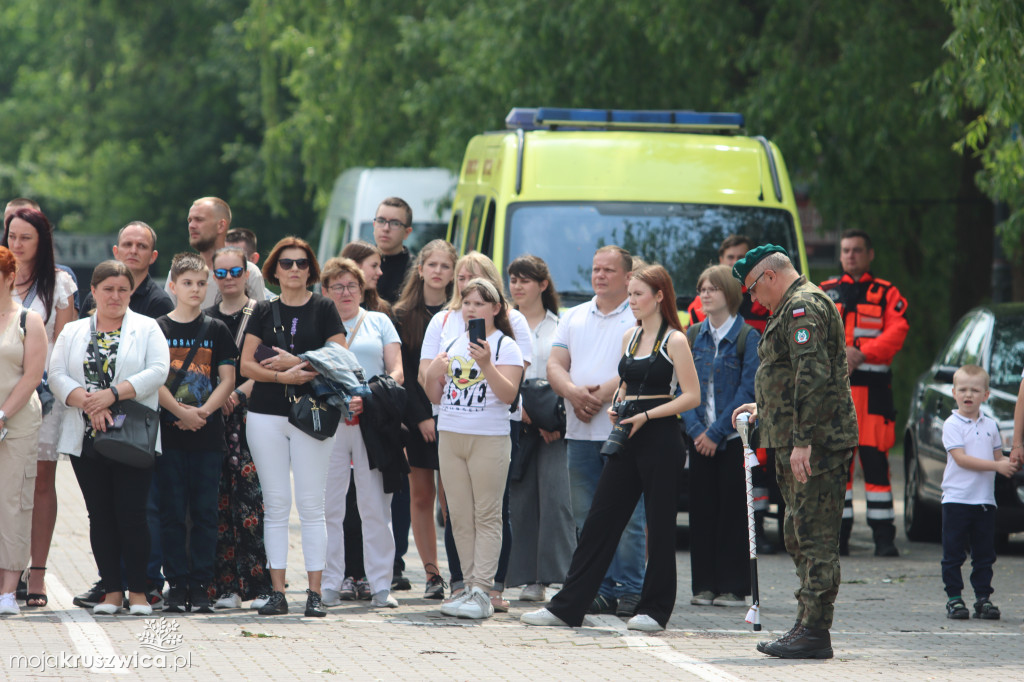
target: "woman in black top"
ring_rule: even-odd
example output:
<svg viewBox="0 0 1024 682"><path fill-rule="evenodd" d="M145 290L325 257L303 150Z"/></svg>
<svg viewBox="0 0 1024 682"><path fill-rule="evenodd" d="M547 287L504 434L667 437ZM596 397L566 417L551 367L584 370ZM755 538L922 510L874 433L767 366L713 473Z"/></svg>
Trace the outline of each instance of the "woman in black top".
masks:
<svg viewBox="0 0 1024 682"><path fill-rule="evenodd" d="M601 452L609 453L563 587L546 608L522 615L521 620L528 625L580 626L614 556L621 534L643 494L648 537L648 563L636 615L626 624L629 629L654 631L664 629L672 612L676 595L675 532L678 470L683 464L683 444L676 415L699 404L700 386L687 342L681 329L675 304L676 299L670 276L662 266L654 264L635 269L629 283L629 304L639 326L623 335L623 356L619 365L620 384L609 414L613 422L629 427L628 438L617 452L608 452L618 427ZM674 397L677 380L682 393Z"/></svg>
<svg viewBox="0 0 1024 682"><path fill-rule="evenodd" d="M334 302L307 289L319 280L319 267L309 243L295 237L286 237L276 244L263 267L264 278L270 283L280 286L281 295L277 300L257 302L245 336L241 358L242 375L255 381L250 398L246 429L253 459L260 477L264 500L264 538L273 591L267 603L258 610L261 615L287 614L288 606L284 594L288 544L288 520L291 507L291 479L294 475L295 501L302 527L302 542L308 581L305 616L326 616L320 594L322 572L326 562L326 527L324 513L324 495L328 461L335 439L317 440L289 423L288 385L293 386L296 397L310 393L309 382L317 375L298 355L333 342L344 345L345 331ZM273 305L279 307L285 347L280 347L282 331L274 329ZM262 360L256 359L257 347L272 347L273 355L261 353Z"/></svg>
<svg viewBox="0 0 1024 682"><path fill-rule="evenodd" d="M445 585L437 566L437 544L434 515L434 508L437 489L435 478L439 468L436 429L431 403L418 381L406 381L406 390L409 397L406 412L406 451L410 466L409 480L411 503L410 507L413 535L427 578L424 597L428 599L443 599ZM394 308L402 344L403 367L418 367L425 330L430 320L447 302L453 290L454 271L457 255L453 245L444 240L438 239L430 242L421 249L412 268L408 271L401 295Z"/></svg>
<svg viewBox="0 0 1024 682"><path fill-rule="evenodd" d="M267 562L263 536L263 497L260 483L246 438L245 427L248 399L256 382L244 378L236 364L235 388L223 407L227 448L220 477L218 513L218 534L215 564L215 609L239 608L242 601L254 600L254 609L262 606L270 597L270 579L265 567ZM214 277L221 295L221 301L205 310L206 314L225 323L240 349L257 302L246 294L247 273L245 252L237 245L220 248L214 255Z"/></svg>

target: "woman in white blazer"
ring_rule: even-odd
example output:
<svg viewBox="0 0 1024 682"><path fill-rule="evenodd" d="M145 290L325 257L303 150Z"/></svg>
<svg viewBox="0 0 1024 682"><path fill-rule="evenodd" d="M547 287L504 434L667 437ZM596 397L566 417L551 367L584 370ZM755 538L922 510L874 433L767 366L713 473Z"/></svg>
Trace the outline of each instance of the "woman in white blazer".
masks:
<svg viewBox="0 0 1024 682"><path fill-rule="evenodd" d="M57 339L49 368L49 382L56 399L69 406L62 420L57 452L69 455L89 512L91 545L107 596L93 608L96 614L119 613L123 600L121 562L123 558L131 614L149 615L153 612L146 599L146 571L150 542L146 516L146 506L153 470L136 468L108 460L94 450L93 439L96 431L105 431L112 422L110 408L115 402L131 399L157 410L159 387L165 383L169 369L169 351L162 333L155 320L127 309L134 283L132 273L120 261L108 260L96 266L91 279L91 291L97 307L94 316L66 324ZM94 321L100 357L96 359L92 342ZM109 388L101 389L101 371Z"/></svg>

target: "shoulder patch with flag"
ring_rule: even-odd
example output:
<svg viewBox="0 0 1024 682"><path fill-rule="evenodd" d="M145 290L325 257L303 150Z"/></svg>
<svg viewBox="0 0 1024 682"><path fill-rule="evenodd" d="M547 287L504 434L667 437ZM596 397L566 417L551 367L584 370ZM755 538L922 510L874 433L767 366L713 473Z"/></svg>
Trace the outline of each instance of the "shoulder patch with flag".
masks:
<svg viewBox="0 0 1024 682"><path fill-rule="evenodd" d="M796 318L801 317L805 315L805 310L802 306L801 308L797 308L792 311L792 314L794 318Z"/></svg>

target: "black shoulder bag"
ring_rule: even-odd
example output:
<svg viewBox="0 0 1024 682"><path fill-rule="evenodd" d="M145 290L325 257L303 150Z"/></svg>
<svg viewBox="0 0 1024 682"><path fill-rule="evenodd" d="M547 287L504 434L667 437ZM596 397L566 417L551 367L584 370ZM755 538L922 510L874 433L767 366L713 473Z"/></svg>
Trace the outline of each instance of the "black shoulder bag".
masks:
<svg viewBox="0 0 1024 682"><path fill-rule="evenodd" d="M159 412L131 399L115 402L109 409L115 421L122 421L121 427L108 426L107 431L97 431L94 440L94 448L101 455L113 461L136 468L144 469L153 467L155 463L155 449L159 428ZM109 383L105 374L101 369L99 359L98 337L95 315L91 319L91 343L93 351L93 366L99 378L101 389L109 388Z"/></svg>
<svg viewBox="0 0 1024 682"><path fill-rule="evenodd" d="M286 390L286 395L290 405L288 418L289 423L308 435L318 440L322 441L335 435L341 420L341 411L324 400L318 400L309 393L296 397L293 386L289 384ZM281 321L279 298L275 298L271 303L275 333L277 334L279 347L285 348L284 328Z"/></svg>
<svg viewBox="0 0 1024 682"><path fill-rule="evenodd" d="M172 370L177 374L168 389L174 398L178 389L185 378L189 368L190 368L199 349L202 345L209 330L212 325L212 319L204 313L200 313L203 319L195 341L185 358L181 367L177 370ZM169 410L161 408L161 419L163 423L172 424L179 419Z"/></svg>

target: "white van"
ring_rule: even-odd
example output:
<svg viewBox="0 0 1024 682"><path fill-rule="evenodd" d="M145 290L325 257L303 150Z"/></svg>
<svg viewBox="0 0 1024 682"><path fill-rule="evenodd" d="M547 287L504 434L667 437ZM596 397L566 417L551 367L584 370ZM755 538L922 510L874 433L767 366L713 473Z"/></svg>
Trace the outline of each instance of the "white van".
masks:
<svg viewBox="0 0 1024 682"><path fill-rule="evenodd" d="M451 213L450 206L458 176L445 168L369 168L357 167L345 171L336 179L318 242L317 257L320 263L339 254L344 245L353 241L362 240L374 243L372 222L378 206L383 199L394 196L404 199L413 210L413 232L405 243L414 254L421 246L435 238L444 238Z"/></svg>

